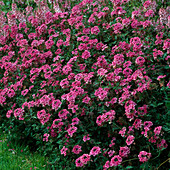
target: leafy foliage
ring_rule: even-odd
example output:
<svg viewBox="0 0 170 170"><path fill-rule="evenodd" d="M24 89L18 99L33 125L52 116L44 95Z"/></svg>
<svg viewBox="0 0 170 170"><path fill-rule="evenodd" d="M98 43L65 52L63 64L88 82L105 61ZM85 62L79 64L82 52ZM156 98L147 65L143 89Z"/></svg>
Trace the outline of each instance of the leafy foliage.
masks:
<svg viewBox="0 0 170 170"><path fill-rule="evenodd" d="M51 168L66 169L84 168L91 169L106 169L116 167L120 169L140 168L147 169L158 168L168 157L168 148L170 124L169 110L169 90L170 84L169 79L170 39L169 34L170 22L169 8L166 3L151 1L142 2L125 0L119 1L114 0L110 1L101 0L97 1L90 0L49 2L36 0L22 3L20 10L17 5L22 2L12 3L12 12L1 12L0 31L0 120L4 129L11 132L13 138L29 146L32 151L39 150L44 156L49 157L49 164Z"/></svg>

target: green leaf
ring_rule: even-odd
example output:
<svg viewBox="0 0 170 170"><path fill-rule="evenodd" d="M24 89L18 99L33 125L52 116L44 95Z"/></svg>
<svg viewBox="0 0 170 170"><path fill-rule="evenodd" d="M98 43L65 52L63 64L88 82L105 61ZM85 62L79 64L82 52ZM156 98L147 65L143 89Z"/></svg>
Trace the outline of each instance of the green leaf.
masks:
<svg viewBox="0 0 170 170"><path fill-rule="evenodd" d="M134 167L132 166L127 166L126 169L132 169Z"/></svg>

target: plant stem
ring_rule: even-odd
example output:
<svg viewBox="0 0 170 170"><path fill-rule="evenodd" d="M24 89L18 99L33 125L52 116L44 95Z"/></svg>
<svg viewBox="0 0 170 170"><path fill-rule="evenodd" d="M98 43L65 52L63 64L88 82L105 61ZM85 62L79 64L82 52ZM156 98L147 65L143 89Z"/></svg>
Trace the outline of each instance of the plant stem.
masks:
<svg viewBox="0 0 170 170"><path fill-rule="evenodd" d="M169 160L170 160L170 158L167 159L167 160L160 164L158 168L157 169L157 170L165 163Z"/></svg>
<svg viewBox="0 0 170 170"><path fill-rule="evenodd" d="M123 163L129 161L138 159L139 158L134 158L132 159L126 160L121 163Z"/></svg>
<svg viewBox="0 0 170 170"><path fill-rule="evenodd" d="M160 156L160 152L161 153L159 150L159 154L154 158L149 161L151 161L155 159Z"/></svg>

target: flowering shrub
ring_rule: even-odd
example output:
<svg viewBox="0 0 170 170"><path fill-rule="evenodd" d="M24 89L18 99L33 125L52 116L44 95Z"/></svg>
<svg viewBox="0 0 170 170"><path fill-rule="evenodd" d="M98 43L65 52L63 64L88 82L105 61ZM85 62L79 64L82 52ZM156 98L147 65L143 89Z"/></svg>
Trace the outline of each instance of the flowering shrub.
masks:
<svg viewBox="0 0 170 170"><path fill-rule="evenodd" d="M120 168L131 166L137 167L156 165L155 160L164 161L167 157L167 139L169 128L167 112L169 108L168 101L168 92L170 85L169 76L170 40L167 33L170 27L169 6L165 9L154 1L147 1L133 10L128 9L133 3L128 0L112 0L108 1L102 0L97 1L87 0L76 2L68 1L54 2L48 7L46 1L34 0L38 7L34 9L28 5L24 11L19 11L16 4L12 3L12 10L6 14L1 11L0 16L0 94L1 120L6 128L11 125L11 133L30 145L35 146L48 157L52 167L73 169L80 167L94 169L106 169L118 166ZM161 151L165 155L160 159ZM146 165L145 162L151 163Z"/></svg>

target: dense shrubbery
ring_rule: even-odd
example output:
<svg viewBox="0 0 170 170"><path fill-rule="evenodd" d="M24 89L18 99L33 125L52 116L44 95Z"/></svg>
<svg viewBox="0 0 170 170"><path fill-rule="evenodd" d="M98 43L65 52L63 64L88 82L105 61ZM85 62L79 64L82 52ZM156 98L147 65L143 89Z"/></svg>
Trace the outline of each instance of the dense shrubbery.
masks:
<svg viewBox="0 0 170 170"><path fill-rule="evenodd" d="M120 169L137 168L152 168L157 167L168 158L168 146L169 120L168 116L169 100L168 92L170 87L169 76L170 41L169 33L170 23L169 7L153 1L140 2L135 8L133 1L125 0L100 1L84 0L82 2L68 1L50 4L37 0L32 3L33 7L27 6L25 10L19 10L16 4L12 4L12 11L6 13L1 11L0 18L0 101L1 116L0 120L4 128L10 131L13 137L30 146L32 150L38 150L48 157L51 167L73 169L80 167L91 169L104 169L116 167Z"/></svg>

